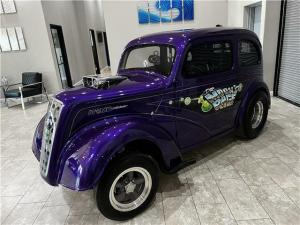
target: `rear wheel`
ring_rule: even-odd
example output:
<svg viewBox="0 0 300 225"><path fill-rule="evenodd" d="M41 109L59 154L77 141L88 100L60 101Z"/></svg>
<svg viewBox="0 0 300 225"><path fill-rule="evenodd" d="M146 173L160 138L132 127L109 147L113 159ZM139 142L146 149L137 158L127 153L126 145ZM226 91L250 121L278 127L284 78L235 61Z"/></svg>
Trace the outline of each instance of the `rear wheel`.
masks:
<svg viewBox="0 0 300 225"><path fill-rule="evenodd" d="M263 92L261 91L254 95L248 105L246 113L244 119L243 130L244 135L243 136L249 139L251 139L255 138L259 135L263 128L267 119L268 111L268 100L267 95Z"/></svg>
<svg viewBox="0 0 300 225"><path fill-rule="evenodd" d="M126 220L131 218L143 211L150 204L154 197L158 188L159 172L158 166L152 157L144 154L136 153L121 158L114 161L98 186L96 193L96 199L98 207L102 214L108 218L116 220Z"/></svg>

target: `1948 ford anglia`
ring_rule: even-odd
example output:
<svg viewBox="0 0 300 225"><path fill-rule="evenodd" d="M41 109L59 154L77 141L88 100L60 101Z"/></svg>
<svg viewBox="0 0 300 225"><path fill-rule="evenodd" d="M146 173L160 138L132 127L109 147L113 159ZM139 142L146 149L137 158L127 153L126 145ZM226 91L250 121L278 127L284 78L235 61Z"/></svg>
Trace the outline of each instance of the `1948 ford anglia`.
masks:
<svg viewBox="0 0 300 225"><path fill-rule="evenodd" d="M195 161L183 161L183 154L199 145L231 133L236 133L250 139L257 137L264 126L270 105L269 91L263 80L262 54L259 40L253 32L244 29L220 28L213 28L167 32L150 35L135 39L127 45L120 61L117 75L108 77L96 76L87 76L83 78L83 85L56 94L49 105L47 114L42 118L35 132L32 149L36 157L40 162L40 174L51 185L61 185L74 190L85 190L95 188L98 208L106 217L117 220L125 220L131 218L144 210L154 197L158 187L159 172L174 173Z"/></svg>

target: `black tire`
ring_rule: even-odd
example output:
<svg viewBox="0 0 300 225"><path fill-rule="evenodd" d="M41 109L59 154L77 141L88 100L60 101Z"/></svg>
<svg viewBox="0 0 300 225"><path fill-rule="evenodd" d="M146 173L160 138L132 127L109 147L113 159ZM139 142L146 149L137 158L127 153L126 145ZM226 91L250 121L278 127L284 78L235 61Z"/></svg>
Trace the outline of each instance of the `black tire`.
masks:
<svg viewBox="0 0 300 225"><path fill-rule="evenodd" d="M128 154L113 161L111 165L109 166L107 171L101 181L98 185L96 192L96 200L98 208L104 216L110 219L115 220L122 221L127 220L134 217L145 210L153 200L156 194L159 182L159 168L155 160L151 156L139 153L134 153L132 154ZM110 190L114 182L118 176L128 169L134 168L142 168L150 174L152 183L149 194L145 198L146 200L138 207L130 211L121 211L115 208L117 206L113 202L110 197ZM117 180L122 180L127 173ZM123 187L119 189L127 190ZM124 180L122 184L126 183ZM137 188L134 186L134 190ZM144 187L146 186L144 182ZM112 195L115 196L115 194Z"/></svg>
<svg viewBox="0 0 300 225"><path fill-rule="evenodd" d="M243 132L242 136L248 139L253 139L257 137L263 129L267 119L269 107L268 103L268 99L267 94L262 91L260 91L254 95L251 99L249 103L245 114L242 128ZM254 112L257 107L258 104L263 106L262 115L262 117L260 121L257 125L253 127L254 123L253 125Z"/></svg>

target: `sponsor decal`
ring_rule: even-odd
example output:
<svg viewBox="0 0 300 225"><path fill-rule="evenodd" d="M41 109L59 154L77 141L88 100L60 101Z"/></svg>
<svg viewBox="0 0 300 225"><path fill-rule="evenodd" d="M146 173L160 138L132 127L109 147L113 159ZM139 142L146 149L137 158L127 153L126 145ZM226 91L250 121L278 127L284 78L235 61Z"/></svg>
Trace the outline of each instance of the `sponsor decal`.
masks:
<svg viewBox="0 0 300 225"><path fill-rule="evenodd" d="M206 89L198 99L198 104L201 104L201 110L204 112L208 112L213 109L216 111L226 108L233 105L237 95L239 93L242 91L243 87L242 83L241 83L237 85L233 85L229 87L223 88L215 88L213 87Z"/></svg>
<svg viewBox="0 0 300 225"><path fill-rule="evenodd" d="M188 96L179 98L179 101L183 106L191 108L193 110L198 111L199 104L202 112L208 112L212 110L213 109L216 111L232 106L234 103L237 95L242 91L243 87L242 83L223 88L218 88L212 87L207 89L198 97L196 97L192 98ZM169 105L173 105L173 101L169 100Z"/></svg>
<svg viewBox="0 0 300 225"><path fill-rule="evenodd" d="M116 106L111 106L99 108L94 109L90 109L88 112L88 116L95 115L97 115L110 112L114 110L122 109L127 107L129 105L120 105Z"/></svg>

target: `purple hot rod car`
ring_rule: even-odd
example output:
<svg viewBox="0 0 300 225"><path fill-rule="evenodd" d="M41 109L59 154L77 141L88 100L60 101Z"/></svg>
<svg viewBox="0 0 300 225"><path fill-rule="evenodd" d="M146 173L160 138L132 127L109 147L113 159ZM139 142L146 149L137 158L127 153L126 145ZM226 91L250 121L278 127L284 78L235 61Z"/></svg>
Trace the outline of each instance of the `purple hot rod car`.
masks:
<svg viewBox="0 0 300 225"><path fill-rule="evenodd" d="M121 58L117 75L109 77L93 76L83 78L83 85L57 93L49 105L48 111L37 127L33 142L33 152L40 163L40 175L51 185L61 185L74 190L85 190L95 188L98 208L106 217L117 220L126 220L141 212L149 205L157 190L160 170L165 173L174 173L180 169L191 164L195 160L183 161L183 154L197 146L230 133L236 133L250 139L256 137L264 127L270 105L269 91L263 80L263 71L261 45L256 35L249 30L217 27L217 28L183 30L154 34L135 39L128 44Z"/></svg>

